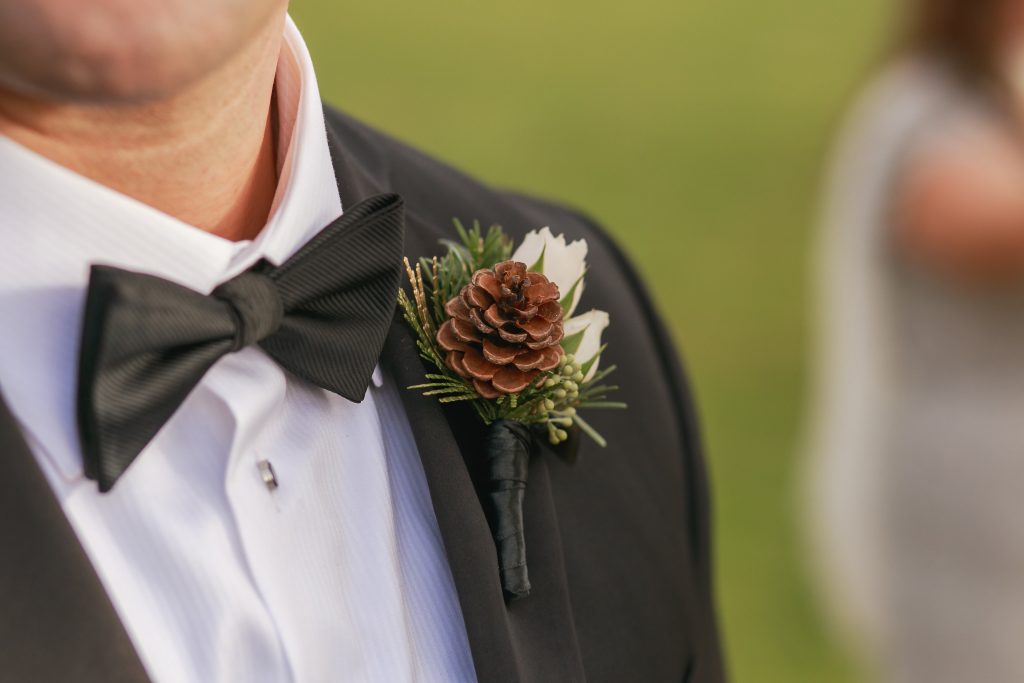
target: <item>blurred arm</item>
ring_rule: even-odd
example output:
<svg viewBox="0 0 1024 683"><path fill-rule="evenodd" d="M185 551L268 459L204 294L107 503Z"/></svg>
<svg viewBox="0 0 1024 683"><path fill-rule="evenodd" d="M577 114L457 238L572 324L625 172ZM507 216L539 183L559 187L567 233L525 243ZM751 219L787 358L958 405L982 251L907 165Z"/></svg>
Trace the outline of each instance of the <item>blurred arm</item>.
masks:
<svg viewBox="0 0 1024 683"><path fill-rule="evenodd" d="M993 126L973 126L968 130L956 131L913 156L898 187L894 205L898 244L911 257L955 277L980 282L997 283L1024 277L1024 145Z"/></svg>

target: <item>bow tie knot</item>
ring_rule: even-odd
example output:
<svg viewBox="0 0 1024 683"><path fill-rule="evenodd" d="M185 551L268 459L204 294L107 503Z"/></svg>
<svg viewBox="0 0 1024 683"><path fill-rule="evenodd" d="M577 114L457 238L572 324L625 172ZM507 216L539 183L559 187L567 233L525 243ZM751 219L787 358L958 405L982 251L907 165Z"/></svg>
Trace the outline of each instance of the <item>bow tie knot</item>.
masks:
<svg viewBox="0 0 1024 683"><path fill-rule="evenodd" d="M234 340L231 351L235 352L265 339L278 330L281 324L284 313L284 307L275 284L267 275L253 270L245 272L220 285L212 292L212 296L223 301L229 305L235 317L236 326Z"/></svg>

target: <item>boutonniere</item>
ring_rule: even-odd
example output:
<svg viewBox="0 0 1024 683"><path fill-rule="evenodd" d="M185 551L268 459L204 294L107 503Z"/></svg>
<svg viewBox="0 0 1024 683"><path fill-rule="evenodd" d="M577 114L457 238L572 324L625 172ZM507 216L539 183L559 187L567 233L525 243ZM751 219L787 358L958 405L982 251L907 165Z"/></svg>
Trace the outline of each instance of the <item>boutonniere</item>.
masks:
<svg viewBox="0 0 1024 683"><path fill-rule="evenodd" d="M398 300L403 316L415 334L420 355L432 368L422 384L409 387L445 403L468 402L488 427L481 457L486 461L490 487L485 503L497 550L502 587L509 600L530 594L523 527L523 505L530 454L542 439L557 447L582 432L604 447L605 441L579 412L587 409L627 407L622 403L609 401L606 396L617 388L605 382L615 367L600 367L602 333L609 323L608 313L596 310L574 314L585 288L587 243L582 239L567 244L563 235L554 236L548 228L528 233L517 249L499 226L490 226L485 235L477 222L469 230L455 220L459 239L442 242L448 250L443 256L420 260L415 266L405 261L413 297L400 290Z"/></svg>

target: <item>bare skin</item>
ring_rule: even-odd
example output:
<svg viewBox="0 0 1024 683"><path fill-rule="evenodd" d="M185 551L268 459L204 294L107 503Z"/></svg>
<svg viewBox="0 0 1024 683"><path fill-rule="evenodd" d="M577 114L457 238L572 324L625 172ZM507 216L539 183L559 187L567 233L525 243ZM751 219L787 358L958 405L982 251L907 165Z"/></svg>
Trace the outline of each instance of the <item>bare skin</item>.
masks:
<svg viewBox="0 0 1024 683"><path fill-rule="evenodd" d="M260 22L228 21L229 10L236 11L230 0L182 5L182 13L195 6L221 6L225 17L214 14L202 17L204 30L215 32L203 41L236 47L223 55L220 47L204 50L194 44L197 38L168 19L167 31L172 37L155 53L150 47L152 37L133 27L147 25L144 16L135 21L134 14L145 11L145 2L113 0L96 3L78 3L71 0L43 0L35 5L59 4L73 15L81 6L95 13L97 6L112 5L111 16L124 23L126 34L120 37L118 50L108 50L93 60L95 37L77 35L72 28L43 23L39 39L58 44L61 52L82 58L47 62L53 69L27 72L6 51L10 42L0 28L0 133L70 169L206 231L231 240L252 239L265 225L277 185L272 110L273 83L280 51L286 3L281 0L259 0L248 5L250 14L264 9ZM24 6L19 0L0 0L0 18L14 5ZM165 67L156 72L147 59Z"/></svg>
<svg viewBox="0 0 1024 683"><path fill-rule="evenodd" d="M997 286L1024 281L1024 129L1019 122L1015 131L1012 125L982 124L952 132L943 143L918 155L904 172L895 200L897 239L908 256L956 279L976 284ZM1012 88L1017 110L1016 121L1024 121L1024 5L1020 0L1006 0L1001 9L1000 21L1006 77Z"/></svg>
<svg viewBox="0 0 1024 683"><path fill-rule="evenodd" d="M938 149L927 151L917 157L903 179L897 199L897 237L909 256L953 277L982 284L1010 283L1024 278L1024 155L1010 134L994 127L964 131Z"/></svg>

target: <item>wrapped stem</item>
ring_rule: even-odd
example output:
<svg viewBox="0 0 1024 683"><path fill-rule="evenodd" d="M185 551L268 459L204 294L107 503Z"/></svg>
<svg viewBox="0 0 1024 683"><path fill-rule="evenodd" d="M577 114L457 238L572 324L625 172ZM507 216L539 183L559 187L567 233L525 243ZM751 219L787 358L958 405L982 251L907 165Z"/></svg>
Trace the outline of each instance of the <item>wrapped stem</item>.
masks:
<svg viewBox="0 0 1024 683"><path fill-rule="evenodd" d="M501 583L506 599L511 601L525 597L531 592L527 569L523 513L523 505L528 474L529 459L532 446L532 436L528 427L520 422L500 420L490 424L485 441L485 457L488 467L489 489L487 493L489 523L496 546Z"/></svg>

